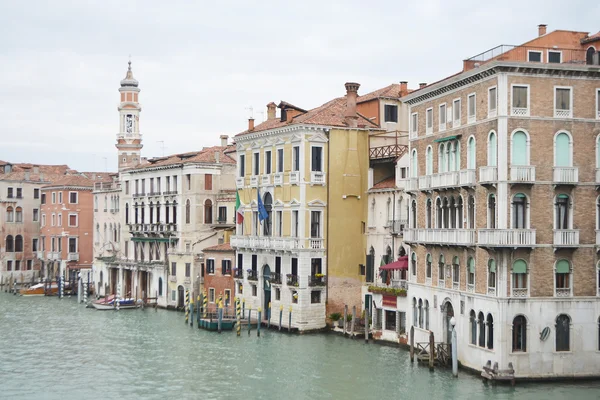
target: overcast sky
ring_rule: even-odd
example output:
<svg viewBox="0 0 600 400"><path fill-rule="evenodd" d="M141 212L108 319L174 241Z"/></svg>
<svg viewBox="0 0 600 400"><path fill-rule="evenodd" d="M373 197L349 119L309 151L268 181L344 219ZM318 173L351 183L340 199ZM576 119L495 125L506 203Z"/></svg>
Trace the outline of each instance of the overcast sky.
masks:
<svg viewBox="0 0 600 400"><path fill-rule="evenodd" d="M219 143L219 134L233 135L247 128L248 107L253 107L257 123L264 119L267 102L285 100L308 110L344 93L344 82L355 81L361 83L360 94L406 79L412 89L420 82L433 82L460 70L464 59L500 44L520 44L537 36L537 24L547 23L549 31L559 29L597 32L600 28L600 2L580 1L510 1L501 2L436 0L404 1L233 1L24 1L0 0L0 160L52 164L67 164L77 170L115 171L117 166L115 145L118 123L119 81L124 78L130 53L135 78L140 82L140 124L144 147L141 155L149 157L162 155L162 140L167 154L196 150Z"/></svg>

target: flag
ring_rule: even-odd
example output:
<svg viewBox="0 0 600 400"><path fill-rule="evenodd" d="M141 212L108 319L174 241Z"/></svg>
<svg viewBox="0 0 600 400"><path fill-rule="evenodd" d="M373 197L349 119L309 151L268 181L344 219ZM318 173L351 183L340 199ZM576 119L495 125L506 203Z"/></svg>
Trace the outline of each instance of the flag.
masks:
<svg viewBox="0 0 600 400"><path fill-rule="evenodd" d="M236 190L236 201L235 205L236 219L237 224L239 224L243 223L244 218L244 214L243 213L241 210L241 203L238 190L237 192Z"/></svg>
<svg viewBox="0 0 600 400"><path fill-rule="evenodd" d="M257 189L258 210L258 217L260 222L262 223L262 221L268 218L268 213L265 207L261 198L259 190Z"/></svg>

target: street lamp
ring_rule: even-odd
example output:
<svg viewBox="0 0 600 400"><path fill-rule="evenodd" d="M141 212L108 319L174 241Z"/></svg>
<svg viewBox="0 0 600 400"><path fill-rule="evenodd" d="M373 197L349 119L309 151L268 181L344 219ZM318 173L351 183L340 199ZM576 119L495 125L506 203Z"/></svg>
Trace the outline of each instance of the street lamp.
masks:
<svg viewBox="0 0 600 400"><path fill-rule="evenodd" d="M449 321L452 328L451 342L452 350L452 371L454 376L457 377L458 375L458 371L457 348L457 335L455 327L456 323L456 320L454 316Z"/></svg>

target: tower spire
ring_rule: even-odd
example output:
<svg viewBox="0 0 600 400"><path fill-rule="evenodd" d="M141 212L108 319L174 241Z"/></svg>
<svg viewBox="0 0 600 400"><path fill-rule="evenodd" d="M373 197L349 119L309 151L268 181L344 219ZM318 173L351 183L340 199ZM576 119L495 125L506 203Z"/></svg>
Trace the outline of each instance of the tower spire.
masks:
<svg viewBox="0 0 600 400"><path fill-rule="evenodd" d="M118 163L119 171L136 166L141 162L142 139L139 128L139 114L141 111L141 107L138 101L138 97L140 90L138 86L139 82L134 78L131 66L131 59L129 59L126 77L120 81L120 103L118 107L120 125L116 146L118 153Z"/></svg>

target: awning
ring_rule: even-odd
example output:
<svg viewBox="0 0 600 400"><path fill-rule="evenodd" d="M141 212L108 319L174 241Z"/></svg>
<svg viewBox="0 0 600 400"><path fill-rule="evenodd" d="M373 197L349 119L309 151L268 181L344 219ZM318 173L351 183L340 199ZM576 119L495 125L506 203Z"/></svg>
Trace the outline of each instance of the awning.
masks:
<svg viewBox="0 0 600 400"><path fill-rule="evenodd" d="M462 135L452 135L450 136L449 136L442 138L435 139L434 142L438 142L436 143L442 142L454 140L458 139Z"/></svg>
<svg viewBox="0 0 600 400"><path fill-rule="evenodd" d="M179 239L177 238L173 238L153 237L132 237L131 240L135 242L165 242L176 241Z"/></svg>
<svg viewBox="0 0 600 400"><path fill-rule="evenodd" d="M407 270L408 268L408 256L403 256L398 259L398 260L388 264L380 267L379 269L382 270Z"/></svg>

